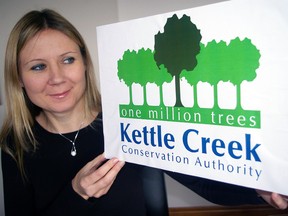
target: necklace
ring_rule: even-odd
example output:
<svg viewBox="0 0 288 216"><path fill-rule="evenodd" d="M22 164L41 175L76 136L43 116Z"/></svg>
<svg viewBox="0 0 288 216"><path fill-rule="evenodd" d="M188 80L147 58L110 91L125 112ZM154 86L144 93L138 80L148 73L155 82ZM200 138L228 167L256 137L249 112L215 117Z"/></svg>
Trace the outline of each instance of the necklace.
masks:
<svg viewBox="0 0 288 216"><path fill-rule="evenodd" d="M72 157L76 156L77 153L75 143L81 128L84 123L84 120L80 125L80 126L75 136L73 141L65 136L61 133L58 134L67 140L72 143L71 154L71 156L74 156Z"/></svg>

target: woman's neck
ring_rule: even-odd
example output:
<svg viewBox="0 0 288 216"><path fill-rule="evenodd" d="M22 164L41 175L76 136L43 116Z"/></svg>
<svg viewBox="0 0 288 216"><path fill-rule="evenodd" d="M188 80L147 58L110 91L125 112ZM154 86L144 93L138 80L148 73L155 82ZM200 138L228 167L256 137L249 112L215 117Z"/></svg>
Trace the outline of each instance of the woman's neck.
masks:
<svg viewBox="0 0 288 216"><path fill-rule="evenodd" d="M58 115L52 114L44 111L40 113L40 114L36 119L40 125L46 129L47 130L53 133L67 133L79 130L79 128L85 127L91 123L96 117L98 113L96 112L88 113L82 112L76 113L73 115L71 114L67 115L69 114L63 115L65 114Z"/></svg>

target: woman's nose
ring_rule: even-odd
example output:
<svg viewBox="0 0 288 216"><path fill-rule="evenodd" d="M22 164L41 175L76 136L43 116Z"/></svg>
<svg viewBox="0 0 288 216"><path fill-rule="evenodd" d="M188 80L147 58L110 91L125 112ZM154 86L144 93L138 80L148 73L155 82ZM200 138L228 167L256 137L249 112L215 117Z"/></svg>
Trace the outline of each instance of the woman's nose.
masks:
<svg viewBox="0 0 288 216"><path fill-rule="evenodd" d="M50 64L49 67L49 84L54 85L60 84L61 83L64 81L64 76L65 78L64 71L62 69L60 64L54 63L56 64Z"/></svg>

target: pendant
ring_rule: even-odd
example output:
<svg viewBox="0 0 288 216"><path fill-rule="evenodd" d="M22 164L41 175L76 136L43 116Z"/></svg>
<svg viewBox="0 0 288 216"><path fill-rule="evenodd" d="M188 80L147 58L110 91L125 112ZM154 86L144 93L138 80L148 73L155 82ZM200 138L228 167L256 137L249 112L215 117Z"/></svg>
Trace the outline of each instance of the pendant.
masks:
<svg viewBox="0 0 288 216"><path fill-rule="evenodd" d="M73 157L76 156L76 148L74 146L71 150L71 154Z"/></svg>

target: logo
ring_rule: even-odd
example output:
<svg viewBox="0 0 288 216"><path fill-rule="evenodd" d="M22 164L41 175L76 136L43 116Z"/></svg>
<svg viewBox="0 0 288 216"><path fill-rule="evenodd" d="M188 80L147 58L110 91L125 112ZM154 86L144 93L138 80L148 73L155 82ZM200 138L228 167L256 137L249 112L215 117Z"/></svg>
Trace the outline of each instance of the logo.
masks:
<svg viewBox="0 0 288 216"><path fill-rule="evenodd" d="M213 40L204 45L201 41L202 37L201 32L194 23L192 23L189 16L184 15L179 19L176 14L167 19L163 33L159 31L154 37L154 50L142 48L138 50L126 50L123 54L122 58L118 60L118 79L129 88L129 104L119 104L120 118L128 118L165 121L228 126L233 127L256 128L261 128L261 114L259 110L250 110L244 109L241 105L241 86L244 81L251 82L257 77L256 69L259 68L260 52L248 37L241 40L239 36L229 41L219 41ZM234 108L224 108L219 105L219 95L218 86L224 83L232 83L236 90L235 95L236 100ZM199 105L199 98L208 97L198 92L199 85L204 83L209 84L213 90L213 104L210 108ZM174 82L175 90L175 102L173 105L165 103L164 91L163 88L165 84ZM192 106L184 105L182 100L184 92L181 89L181 82L185 81L190 85L192 90L191 102ZM133 102L133 84L137 84L141 86L143 93L143 103L139 105ZM147 96L147 89L148 84L155 84L160 92ZM151 105L148 101L152 99L157 100L158 104ZM231 100L231 98L226 98L226 100ZM165 97L171 97L169 94Z"/></svg>

